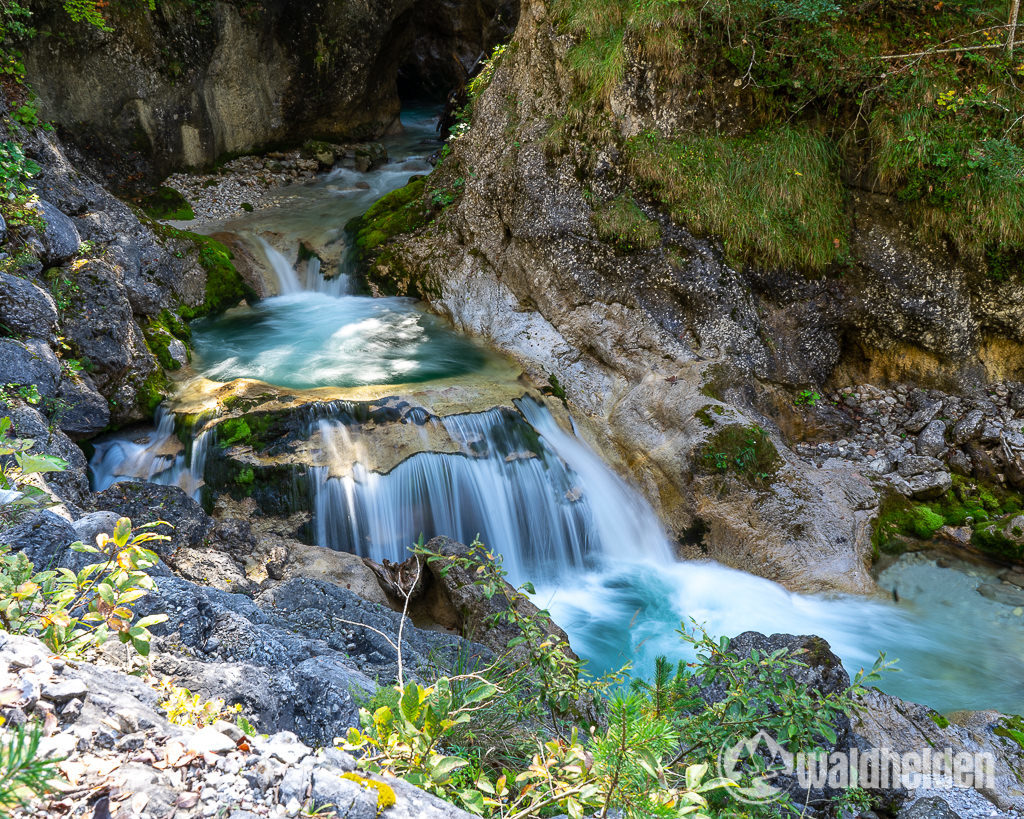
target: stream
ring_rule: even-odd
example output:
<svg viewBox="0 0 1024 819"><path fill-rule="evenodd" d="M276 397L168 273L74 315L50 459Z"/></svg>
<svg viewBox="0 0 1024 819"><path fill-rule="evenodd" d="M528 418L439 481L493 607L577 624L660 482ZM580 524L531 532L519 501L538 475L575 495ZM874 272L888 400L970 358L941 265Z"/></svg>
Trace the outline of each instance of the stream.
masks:
<svg viewBox="0 0 1024 819"><path fill-rule="evenodd" d="M1024 705L1024 612L980 596L975 589L987 579L911 554L882 573L878 584L891 595L874 598L797 595L770 581L710 562L679 562L651 506L542 403L526 395L509 406L481 411L457 410L415 421L424 441L446 441L447 451L418 451L385 472L366 466L374 460L343 402L312 412L308 431L323 458L304 473L317 544L382 559L401 560L418 536L445 535L468 543L476 536L502 555L513 582L533 581L538 605L548 609L595 674L632 663L638 674L648 673L658 655L686 656L675 629L692 617L714 635L734 635L747 630L821 635L852 671L872 663L880 650L899 660L900 672L887 675L879 687L941 711L990 708L1019 713ZM344 242L343 224L413 175L430 171L426 157L437 148L430 111L405 114L406 134L386 141L391 161L375 171L336 170L299 192L288 206L255 213L228 225L265 259L279 295L194 323L194 371L212 383L248 379L294 390L395 385L397 395L414 386L486 373L495 355L407 299L376 298L355 294L344 254L337 270L322 270L316 259L298 266L260 235L271 232L287 241L315 233L321 243ZM202 484L208 440L200 436L186 453L174 450L174 414L163 411L155 429L129 431L98 440L90 464L94 489L101 490L120 479L145 479L179 485L195 496Z"/></svg>

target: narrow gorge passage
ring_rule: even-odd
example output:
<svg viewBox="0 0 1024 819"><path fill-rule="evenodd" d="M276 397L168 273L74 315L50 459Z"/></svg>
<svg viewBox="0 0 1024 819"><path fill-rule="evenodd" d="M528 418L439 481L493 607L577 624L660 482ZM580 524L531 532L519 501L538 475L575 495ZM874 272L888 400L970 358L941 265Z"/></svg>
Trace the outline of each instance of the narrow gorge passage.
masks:
<svg viewBox="0 0 1024 819"><path fill-rule="evenodd" d="M536 584L535 603L548 608L595 673L631 664L639 675L649 674L659 653L678 658L682 649L675 630L692 618L714 635L735 635L748 630L824 636L851 672L871 664L880 650L899 660L901 671L884 677L882 689L943 711L993 707L1015 712L1024 708L1024 620L1016 610L976 595L977 577L908 557L881 575L880 586L901 600L795 595L773 582L710 562L680 562L651 506L533 396L521 396L510 406L482 411L455 405L438 414L406 415L400 423L416 428L423 445L387 469L373 468L383 460L370 437L363 438L343 388L384 387L382 394L405 396L411 383L441 389L467 375L487 382L494 354L405 299L355 295L347 250L334 277L313 256L301 274L287 257L310 232L327 241L344 241L342 225L413 175L430 171L425 154L434 149L432 120L418 111L401 139L389 143L390 162L371 172L335 171L298 196L295 204L227 224L263 256L276 295L193 324L195 381L220 384L242 378L292 390L335 388L331 403L303 398L311 460L296 474L298 507L312 514L312 543L381 560L403 561L416 538L443 535L468 543L477 537L502 555L512 580ZM172 400L156 431L114 435L97 442L91 464L94 491L128 477L179 485L198 499L217 427L206 426L186 451L178 449ZM506 371L507 382L497 385L510 394L525 392ZM432 451L438 437L448 442L448 451ZM182 381L178 390L188 393L194 384Z"/></svg>

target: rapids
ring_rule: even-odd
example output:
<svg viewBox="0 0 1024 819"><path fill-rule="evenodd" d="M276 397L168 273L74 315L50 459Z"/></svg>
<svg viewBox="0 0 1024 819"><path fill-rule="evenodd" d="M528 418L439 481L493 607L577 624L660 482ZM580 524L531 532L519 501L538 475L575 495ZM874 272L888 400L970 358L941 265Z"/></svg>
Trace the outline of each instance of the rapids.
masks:
<svg viewBox="0 0 1024 819"><path fill-rule="evenodd" d="M477 535L502 556L514 582L533 581L538 604L548 608L595 673L615 669L629 661L640 675L649 672L657 655L686 656L675 629L692 617L714 635L734 635L746 630L818 634L827 639L851 671L870 664L881 650L900 660L901 672L887 675L881 688L943 711L965 708L1024 710L1024 618L1019 610L984 599L974 591L984 579L918 558L904 559L881 575L881 588L899 590L900 600L796 595L769 581L710 562L679 562L651 506L576 436L559 424L545 406L525 397L512 409L448 415L425 422L442 426L459 451L417 453L384 475L367 468L357 427L323 412L309 423L328 460L350 464L348 472L312 465L306 474L316 543L381 559L401 560L421 533L470 541ZM302 278L283 255L258 235L275 216L262 212L247 223L251 243L264 256L276 279L279 295L194 325L196 371L215 382L247 377L290 388L416 383L479 369L487 353L405 299L373 299L353 294L345 263L329 278L308 263ZM371 173L333 172L295 208L276 215L279 235L314 230L329 233L413 174L428 170L424 156L433 146L422 115L391 148L392 162ZM186 451L176 443L173 414L158 414L158 429L115 435L97 442L90 466L95 490L125 478L179 485L197 496L210 443L208 432Z"/></svg>

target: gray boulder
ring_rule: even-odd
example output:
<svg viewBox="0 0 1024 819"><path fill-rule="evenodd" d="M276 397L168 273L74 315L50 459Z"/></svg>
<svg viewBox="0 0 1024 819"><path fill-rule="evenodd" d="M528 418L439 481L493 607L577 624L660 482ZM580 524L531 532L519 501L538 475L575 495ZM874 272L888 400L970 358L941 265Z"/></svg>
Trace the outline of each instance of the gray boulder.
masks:
<svg viewBox="0 0 1024 819"><path fill-rule="evenodd" d="M79 555L68 548L77 538L75 530L69 522L50 511L44 510L19 523L0 531L0 540L11 547L13 552L22 552L32 562L37 571L67 565L69 555Z"/></svg>
<svg viewBox="0 0 1024 819"><path fill-rule="evenodd" d="M901 809L896 819L960 819L960 815L953 811L945 800L937 796L919 799Z"/></svg>
<svg viewBox="0 0 1024 819"><path fill-rule="evenodd" d="M30 451L35 454L43 454L57 457L68 463L64 471L45 474L46 482L51 491L65 503L73 513L78 514L79 508L84 504L90 493L87 477L87 463L83 451L60 430L56 428L34 407L21 403L6 410L0 404L0 415L9 415L14 423L14 435L33 440L34 444Z"/></svg>
<svg viewBox="0 0 1024 819"><path fill-rule="evenodd" d="M946 449L945 435L946 431L946 425L944 421L936 419L928 423L922 430L918 436L916 444L917 453L922 456L939 457Z"/></svg>
<svg viewBox="0 0 1024 819"><path fill-rule="evenodd" d="M930 472L916 474L909 477L893 476L890 479L894 488L903 495L907 497L923 500L933 499L941 496L952 487L952 477L950 473L942 470L937 470Z"/></svg>
<svg viewBox="0 0 1024 819"><path fill-rule="evenodd" d="M59 265L75 256L81 244L81 237L73 221L50 202L40 199L37 208L43 220L42 230L33 230L28 239L28 245L46 265Z"/></svg>
<svg viewBox="0 0 1024 819"><path fill-rule="evenodd" d="M60 364L53 352L43 340L33 339L23 342L10 339L0 339L0 384L36 385L41 396L48 398L55 398L61 374Z"/></svg>
<svg viewBox="0 0 1024 819"><path fill-rule="evenodd" d="M918 433L937 416L942 407L942 402L935 400L925 400L917 411L913 413L910 417L904 424L904 428L909 432Z"/></svg>
<svg viewBox="0 0 1024 819"><path fill-rule="evenodd" d="M54 329L59 317L55 302L49 293L26 279L0 272L0 323L15 334L48 340L54 339Z"/></svg>
<svg viewBox="0 0 1024 819"><path fill-rule="evenodd" d="M72 525L77 539L88 545L96 545L97 539L100 534L111 535L115 525L120 516L116 513L104 511L90 513L76 520Z"/></svg>
<svg viewBox="0 0 1024 819"><path fill-rule="evenodd" d="M985 419L984 412L979 409L974 409L969 412L961 419L955 425L952 432L953 441L957 444L962 444L979 437L982 431Z"/></svg>
<svg viewBox="0 0 1024 819"><path fill-rule="evenodd" d="M971 457L962 449L957 448L953 450L949 457L948 462L951 469L961 475L968 476L972 474L974 467Z"/></svg>
<svg viewBox="0 0 1024 819"><path fill-rule="evenodd" d="M91 437L106 429L110 422L110 408L107 400L95 390L90 379L64 377L58 388L57 395L59 409L56 416L58 425L67 434L77 440Z"/></svg>
<svg viewBox="0 0 1024 819"><path fill-rule="evenodd" d="M94 508L101 510L108 510L131 519L135 526L160 521L170 524L173 530L161 526L157 532L171 536L171 542L157 542L155 550L163 557L170 557L178 548L197 548L202 546L213 525L213 520L204 511L200 505L177 486L165 486L142 481L123 481L95 495Z"/></svg>

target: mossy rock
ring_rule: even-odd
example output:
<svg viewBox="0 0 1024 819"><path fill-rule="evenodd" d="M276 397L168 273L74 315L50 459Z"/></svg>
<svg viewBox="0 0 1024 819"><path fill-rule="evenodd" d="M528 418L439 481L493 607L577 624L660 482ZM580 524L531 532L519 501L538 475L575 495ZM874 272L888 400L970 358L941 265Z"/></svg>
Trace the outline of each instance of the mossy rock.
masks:
<svg viewBox="0 0 1024 819"><path fill-rule="evenodd" d="M705 468L713 473L734 475L752 485L763 486L769 485L783 462L775 446L764 429L757 425L731 424L720 429L712 436L700 451L698 460Z"/></svg>
<svg viewBox="0 0 1024 819"><path fill-rule="evenodd" d="M174 339L180 341L185 345L190 357L189 344L191 340L191 331L187 324L178 316L165 308L156 318L151 320L143 329L144 336L148 347L165 370L173 371L178 369L183 365L171 356L169 348Z"/></svg>
<svg viewBox="0 0 1024 819"><path fill-rule="evenodd" d="M959 527L968 526L972 529L971 545L988 556L1001 561L1014 561L1024 558L1024 543L1006 535L1005 530L1015 515L1020 513L1024 499L1017 493L999 487L991 486L954 475L953 486L944 496L926 503L911 501L901 495L892 493L882 501L872 532L872 545L876 558L880 553L899 554L907 549L906 538L922 541L931 540L942 526Z"/></svg>
<svg viewBox="0 0 1024 819"><path fill-rule="evenodd" d="M426 200L426 177L413 177L407 185L386 195L379 200L364 214L349 221L345 227L354 235L354 249L357 262L361 264L368 263L377 248L399 235L413 232L432 219L433 209Z"/></svg>
<svg viewBox="0 0 1024 819"><path fill-rule="evenodd" d="M396 804L396 796L393 789L387 784L381 781L362 776L354 772L342 773L342 778L356 783L367 789L375 790L377 794L377 811L379 815Z"/></svg>
<svg viewBox="0 0 1024 819"><path fill-rule="evenodd" d="M223 312L244 300L256 300L257 294L245 281L234 265L234 254L228 246L211 237L177 229L157 222L149 221L148 226L159 236L170 241L178 241L196 253L197 261L207 274L203 303L197 306L179 308L178 322L186 322L198 318ZM174 253L180 257L185 255L184 250L180 249ZM175 336L182 338L172 327L168 327Z"/></svg>
<svg viewBox="0 0 1024 819"><path fill-rule="evenodd" d="M145 214L154 219L176 221L187 221L195 219L195 215L192 207L186 198L178 191L172 188L164 186L159 188L154 192L141 198L139 204Z"/></svg>

